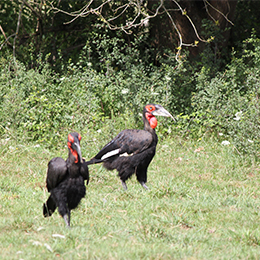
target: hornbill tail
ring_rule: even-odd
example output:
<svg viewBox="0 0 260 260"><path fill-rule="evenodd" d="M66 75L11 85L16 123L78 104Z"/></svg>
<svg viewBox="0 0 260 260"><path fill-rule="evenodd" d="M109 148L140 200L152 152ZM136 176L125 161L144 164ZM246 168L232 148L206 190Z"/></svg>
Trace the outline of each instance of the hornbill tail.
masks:
<svg viewBox="0 0 260 260"><path fill-rule="evenodd" d="M51 197L51 195L46 202L46 203L43 204L43 213L44 217L48 217L52 215L54 212L56 208L56 204L55 203Z"/></svg>
<svg viewBox="0 0 260 260"><path fill-rule="evenodd" d="M104 160L100 159L93 158L90 160L85 162L86 165L88 165L100 163L104 162Z"/></svg>

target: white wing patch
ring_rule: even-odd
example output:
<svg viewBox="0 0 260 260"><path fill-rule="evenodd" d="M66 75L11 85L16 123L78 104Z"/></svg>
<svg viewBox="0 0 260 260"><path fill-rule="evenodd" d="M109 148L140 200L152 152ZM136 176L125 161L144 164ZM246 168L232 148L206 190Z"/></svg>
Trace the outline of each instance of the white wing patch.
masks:
<svg viewBox="0 0 260 260"><path fill-rule="evenodd" d="M120 157L125 156L123 157L128 157L133 155L133 153L129 154L126 152L122 154L120 154Z"/></svg>
<svg viewBox="0 0 260 260"><path fill-rule="evenodd" d="M120 150L121 149L116 149L114 150L109 152L105 154L101 157L101 160L104 160L110 157L118 154Z"/></svg>

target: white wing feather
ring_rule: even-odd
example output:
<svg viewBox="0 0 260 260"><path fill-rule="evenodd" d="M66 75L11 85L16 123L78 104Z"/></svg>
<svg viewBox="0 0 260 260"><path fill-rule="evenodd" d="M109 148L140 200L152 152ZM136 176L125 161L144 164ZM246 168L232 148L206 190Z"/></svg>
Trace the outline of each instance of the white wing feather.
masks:
<svg viewBox="0 0 260 260"><path fill-rule="evenodd" d="M105 154L101 157L101 160L105 160L105 159L113 156L119 154L120 149L117 149L113 150Z"/></svg>

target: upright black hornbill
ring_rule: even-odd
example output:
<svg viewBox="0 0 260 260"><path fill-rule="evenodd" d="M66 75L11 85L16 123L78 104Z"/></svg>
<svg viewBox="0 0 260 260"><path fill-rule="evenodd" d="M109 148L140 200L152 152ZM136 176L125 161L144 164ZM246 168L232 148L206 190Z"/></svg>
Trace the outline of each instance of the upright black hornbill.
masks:
<svg viewBox="0 0 260 260"><path fill-rule="evenodd" d="M156 115L174 118L169 112L160 105L154 104L147 104L143 110L143 114L144 130L132 129L122 130L115 138L102 148L98 154L87 163L92 164L103 162L103 166L109 170L117 169L120 178L124 189L127 190L126 180L135 173L138 181L146 190L148 188L145 183L147 182L147 169L156 152L156 147L158 140L155 130L157 123Z"/></svg>
<svg viewBox="0 0 260 260"><path fill-rule="evenodd" d="M47 190L51 193L48 199L43 205L43 213L44 217L51 216L57 207L60 214L64 219L65 222L68 227L70 226L70 211L78 206L81 200L86 194L86 188L83 180L87 180L87 185L89 181L88 165L82 158L80 144L81 137L79 133L73 132L68 135L68 157L66 161L60 157L56 157L49 161L48 166L46 182Z"/></svg>

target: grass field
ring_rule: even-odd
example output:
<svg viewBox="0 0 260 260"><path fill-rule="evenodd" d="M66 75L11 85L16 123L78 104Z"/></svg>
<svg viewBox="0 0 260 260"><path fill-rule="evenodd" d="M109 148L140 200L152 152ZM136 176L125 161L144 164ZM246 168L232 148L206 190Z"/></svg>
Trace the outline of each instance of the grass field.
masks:
<svg viewBox="0 0 260 260"><path fill-rule="evenodd" d="M100 165L94 165L89 167L91 177L86 196L76 210L72 211L71 229L67 229L63 220L56 211L51 218L44 218L42 214L42 204L47 198L48 194L45 188L45 179L48 160L56 156L67 157L67 148L57 151L30 145L22 145L10 140L1 140L0 173L0 259L260 259L260 213L260 181L259 177L260 165L252 161L242 159L232 151L232 147L209 141L185 141L175 140L165 139L158 144L157 153L148 170L148 191L144 190L134 177L127 182L128 190L124 191L115 172L109 172ZM87 146L82 137L82 155L88 159L95 154L97 148Z"/></svg>

